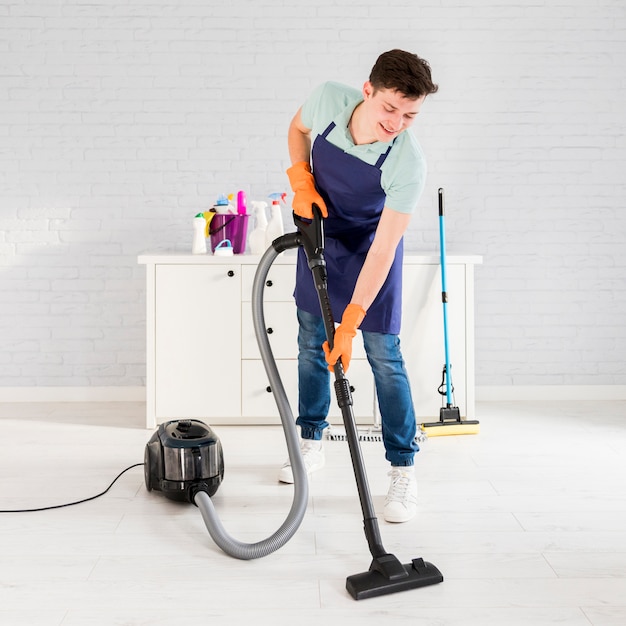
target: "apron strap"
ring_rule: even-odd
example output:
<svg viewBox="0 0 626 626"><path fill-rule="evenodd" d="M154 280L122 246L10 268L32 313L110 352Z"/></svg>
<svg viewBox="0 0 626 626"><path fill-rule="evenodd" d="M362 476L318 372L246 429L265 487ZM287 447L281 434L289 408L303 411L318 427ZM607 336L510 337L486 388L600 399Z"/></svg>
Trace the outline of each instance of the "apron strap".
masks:
<svg viewBox="0 0 626 626"><path fill-rule="evenodd" d="M396 137L386 151L380 155L375 165L376 168L380 169L388 156L397 138L398 137Z"/></svg>
<svg viewBox="0 0 626 626"><path fill-rule="evenodd" d="M322 138L326 139L329 133L334 129L336 125L335 122L331 122L329 125L321 135Z"/></svg>

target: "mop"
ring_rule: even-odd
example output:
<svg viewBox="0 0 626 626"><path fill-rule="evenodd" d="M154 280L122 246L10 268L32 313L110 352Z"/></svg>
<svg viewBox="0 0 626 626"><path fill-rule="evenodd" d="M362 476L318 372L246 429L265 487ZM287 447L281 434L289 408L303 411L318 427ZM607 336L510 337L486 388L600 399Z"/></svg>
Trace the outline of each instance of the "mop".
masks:
<svg viewBox="0 0 626 626"><path fill-rule="evenodd" d="M453 390L449 352L447 314L447 306L448 300L446 282L446 264L444 206L444 193L442 188L438 189L439 203L440 264L441 268L443 314L444 342L445 363L442 374L442 381L439 391L440 395L445 396L445 406L441 406L439 421L421 424L420 430L429 437L436 436L470 434L479 434L479 422L475 420L462 420L459 408L453 404Z"/></svg>

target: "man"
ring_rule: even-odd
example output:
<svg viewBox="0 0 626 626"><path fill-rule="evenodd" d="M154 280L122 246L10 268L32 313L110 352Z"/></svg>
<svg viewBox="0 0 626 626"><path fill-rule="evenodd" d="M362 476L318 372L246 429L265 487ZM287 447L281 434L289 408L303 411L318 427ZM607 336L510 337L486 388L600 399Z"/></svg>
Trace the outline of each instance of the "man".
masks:
<svg viewBox="0 0 626 626"><path fill-rule="evenodd" d="M301 427L301 449L308 474L324 466L322 434L330 404L329 371L340 357L346 372L350 363L353 339L360 327L366 352L375 379L386 459L391 463L391 485L385 502L384 519L390 522L408 522L417 512L417 490L414 469L416 422L411 392L398 337L401 319L402 238L424 186L426 167L424 156L414 136L408 131L428 94L437 92L428 63L414 54L393 49L379 56L361 91L329 81L317 88L295 115L289 127L288 144L292 165L287 172L294 194L292 210L303 218L312 218L312 204L318 204L324 217L325 247L329 293L335 319L341 319L334 338L334 350L328 350L316 289L303 250L299 250L295 295L299 325L299 416L296 423ZM292 471L288 461L279 472L280 482L293 482Z"/></svg>

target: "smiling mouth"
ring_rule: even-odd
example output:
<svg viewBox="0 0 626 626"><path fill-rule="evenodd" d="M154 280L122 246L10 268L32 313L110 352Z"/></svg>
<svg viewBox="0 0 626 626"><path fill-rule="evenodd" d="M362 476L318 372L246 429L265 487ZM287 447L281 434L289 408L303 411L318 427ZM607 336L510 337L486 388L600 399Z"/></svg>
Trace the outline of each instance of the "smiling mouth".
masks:
<svg viewBox="0 0 626 626"><path fill-rule="evenodd" d="M397 131L393 130L390 130L387 128L381 123L380 125L384 132L387 134L391 135L396 134Z"/></svg>

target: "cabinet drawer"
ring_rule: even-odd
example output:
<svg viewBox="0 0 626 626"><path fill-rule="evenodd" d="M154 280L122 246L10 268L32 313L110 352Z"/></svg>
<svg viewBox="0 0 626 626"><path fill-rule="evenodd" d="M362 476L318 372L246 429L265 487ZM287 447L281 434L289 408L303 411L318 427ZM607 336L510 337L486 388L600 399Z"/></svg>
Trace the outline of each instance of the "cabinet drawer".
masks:
<svg viewBox="0 0 626 626"><path fill-rule="evenodd" d="M268 334L273 354L276 359L291 358L296 358L298 350L297 342L298 324L295 306L293 302L276 302L270 301L264 303L263 307L266 330ZM242 302L242 359L261 359L253 324L251 302Z"/></svg>
<svg viewBox="0 0 626 626"><path fill-rule="evenodd" d="M273 393L270 388L268 378L261 360L242 360L242 416L247 417L259 417L268 418L267 423L280 423L280 417ZM298 396L297 383L297 361L293 359L276 360L277 367L295 419L297 415L297 400Z"/></svg>
<svg viewBox="0 0 626 626"><path fill-rule="evenodd" d="M273 265L269 271L267 277L263 295L265 301L287 301L294 302L293 293L295 285L295 274L296 270L295 265ZM251 301L254 278L258 267L250 265L242 266L242 301Z"/></svg>

